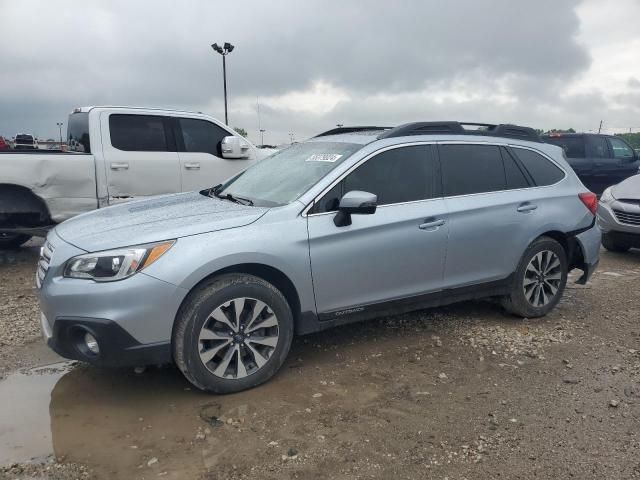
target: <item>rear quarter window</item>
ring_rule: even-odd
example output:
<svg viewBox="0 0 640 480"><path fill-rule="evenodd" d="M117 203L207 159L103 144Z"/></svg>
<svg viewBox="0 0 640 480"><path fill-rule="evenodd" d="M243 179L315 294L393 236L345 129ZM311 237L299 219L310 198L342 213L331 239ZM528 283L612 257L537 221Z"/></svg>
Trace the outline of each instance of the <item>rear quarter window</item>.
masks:
<svg viewBox="0 0 640 480"><path fill-rule="evenodd" d="M68 150L70 151L86 153L91 153L91 149L89 131L89 112L79 112L77 113L73 113L68 117L67 140Z"/></svg>
<svg viewBox="0 0 640 480"><path fill-rule="evenodd" d="M531 176L537 186L543 186L555 184L566 176L563 171L552 162L543 156L531 150L516 147L512 147L512 150Z"/></svg>

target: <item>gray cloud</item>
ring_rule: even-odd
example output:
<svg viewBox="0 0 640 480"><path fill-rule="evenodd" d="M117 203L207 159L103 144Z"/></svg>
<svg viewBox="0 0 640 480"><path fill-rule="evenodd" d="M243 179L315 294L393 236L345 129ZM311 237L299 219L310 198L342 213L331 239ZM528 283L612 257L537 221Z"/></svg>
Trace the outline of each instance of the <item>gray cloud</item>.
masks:
<svg viewBox="0 0 640 480"><path fill-rule="evenodd" d="M56 2L26 0L4 4L0 36L0 134L12 134L19 130L35 131L48 136L55 134L55 122L63 120L72 107L89 104L129 104L204 110L222 118L221 59L208 46L213 42L231 41L237 48L227 59L232 123L254 129L256 113L237 108L238 99L272 96L305 90L320 80L346 93L349 97L324 114L311 114L273 106L262 106L263 122L279 142L292 130L303 136L333 125L336 121L393 124L399 121L434 117L523 121L542 119L535 105L553 103L559 87L587 71L590 64L589 51L575 40L581 24L576 13L577 1L514 2L510 0L373 2L357 1L207 2L203 1L179 2L164 1ZM453 85L459 86L460 93L480 97L462 102L441 103L413 95L426 90L449 89ZM525 105L500 104L482 97L500 89ZM395 96L412 104L387 102L375 98L380 95Z"/></svg>

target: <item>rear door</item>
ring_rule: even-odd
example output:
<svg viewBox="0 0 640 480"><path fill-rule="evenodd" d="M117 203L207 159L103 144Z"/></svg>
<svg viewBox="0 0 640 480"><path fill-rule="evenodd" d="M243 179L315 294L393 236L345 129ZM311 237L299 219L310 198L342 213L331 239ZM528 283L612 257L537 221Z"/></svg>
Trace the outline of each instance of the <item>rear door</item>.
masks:
<svg viewBox="0 0 640 480"><path fill-rule="evenodd" d="M512 158L504 147L498 145L448 142L438 144L443 176L443 188L448 215L449 238L444 276L445 288L456 288L505 279L513 272L530 239L531 225L540 215L537 202L531 199L530 180L519 163Z"/></svg>
<svg viewBox="0 0 640 480"><path fill-rule="evenodd" d="M141 198L181 191L180 166L169 118L165 116L103 112L100 117L102 137L102 146L105 160L108 200L110 204Z"/></svg>
<svg viewBox="0 0 640 480"><path fill-rule="evenodd" d="M255 162L255 159L223 159L221 153L221 142L224 137L232 134L218 125L208 120L189 118L175 118L175 128L181 174L181 185L182 191L190 191L208 188L222 182Z"/></svg>

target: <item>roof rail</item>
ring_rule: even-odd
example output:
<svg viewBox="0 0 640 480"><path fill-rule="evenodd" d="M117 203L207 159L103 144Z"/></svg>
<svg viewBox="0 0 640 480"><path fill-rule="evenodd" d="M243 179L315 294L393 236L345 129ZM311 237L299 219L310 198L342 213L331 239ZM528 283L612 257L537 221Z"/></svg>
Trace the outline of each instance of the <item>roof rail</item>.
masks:
<svg viewBox="0 0 640 480"><path fill-rule="evenodd" d="M498 137L515 138L535 142L543 143L538 134L533 128L508 124L490 124L467 122L441 121L443 122L414 122L401 125L379 135L379 139L405 136L438 134L461 135L476 135ZM481 127L476 129L468 129L463 127L468 126Z"/></svg>
<svg viewBox="0 0 640 480"><path fill-rule="evenodd" d="M325 136L340 134L344 134L365 131L380 131L389 130L393 127L368 126L354 126L350 127L340 127L329 130L319 134L314 137L315 138Z"/></svg>

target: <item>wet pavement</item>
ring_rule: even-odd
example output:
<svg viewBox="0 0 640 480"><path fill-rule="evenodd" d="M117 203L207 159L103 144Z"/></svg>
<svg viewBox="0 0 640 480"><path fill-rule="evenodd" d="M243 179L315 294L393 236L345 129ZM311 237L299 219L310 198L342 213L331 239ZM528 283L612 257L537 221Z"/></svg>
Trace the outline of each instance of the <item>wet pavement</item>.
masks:
<svg viewBox="0 0 640 480"><path fill-rule="evenodd" d="M253 390L220 397L195 391L173 366L153 367L138 375L131 369L99 369L46 356L41 340L11 347L20 362L0 383L0 465L44 463L45 467L26 477L0 467L0 478L79 478L76 472L54 476L46 469L51 465L86 465L90 476L109 479L154 478L238 479L243 478L561 478L640 478L640 308L637 291L640 280L640 251L618 256L604 252L600 270L588 286L570 285L557 309L546 318L533 321L514 319L490 302L472 302L356 324L296 339L284 368L273 380ZM32 275L29 263L24 261L24 275ZM33 368L46 362L54 365Z"/></svg>

